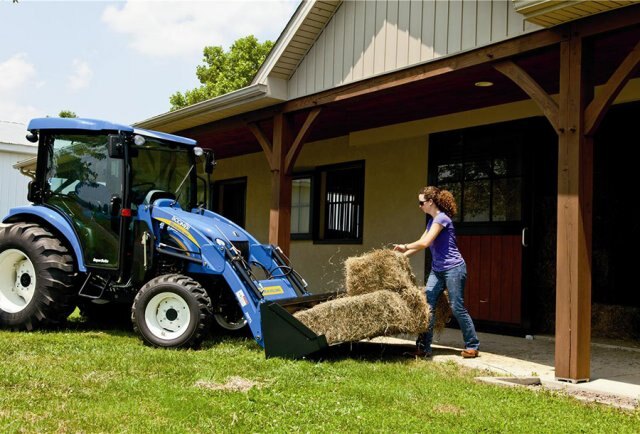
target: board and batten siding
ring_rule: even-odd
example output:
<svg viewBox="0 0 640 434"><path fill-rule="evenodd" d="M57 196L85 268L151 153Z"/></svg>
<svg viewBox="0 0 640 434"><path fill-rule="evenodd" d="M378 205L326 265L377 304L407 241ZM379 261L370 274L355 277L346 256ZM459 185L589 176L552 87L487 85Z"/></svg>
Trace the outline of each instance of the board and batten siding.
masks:
<svg viewBox="0 0 640 434"><path fill-rule="evenodd" d="M343 2L302 61L288 82L288 98L292 99L417 64L518 36L542 28L524 21L524 17L516 12L511 1L503 0L454 0L420 1L398 0L358 1L348 0Z"/></svg>
<svg viewBox="0 0 640 434"><path fill-rule="evenodd" d="M27 196L27 187L30 179L22 174L17 170L12 167L15 163L33 156L28 154L0 151L0 221L8 214L9 209L17 206L28 205Z"/></svg>

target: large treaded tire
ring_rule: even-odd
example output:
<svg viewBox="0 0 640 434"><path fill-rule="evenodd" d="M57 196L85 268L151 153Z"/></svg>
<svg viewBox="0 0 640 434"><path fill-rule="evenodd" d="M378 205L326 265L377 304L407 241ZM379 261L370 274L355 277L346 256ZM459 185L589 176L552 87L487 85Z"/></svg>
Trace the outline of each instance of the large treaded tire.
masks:
<svg viewBox="0 0 640 434"><path fill-rule="evenodd" d="M176 274L169 274L154 278L144 285L136 295L132 308L131 318L134 330L147 345L165 348L198 348L202 342L210 328L212 316L211 301L206 291L199 283L187 276Z"/></svg>
<svg viewBox="0 0 640 434"><path fill-rule="evenodd" d="M0 326L18 330L33 330L43 326L59 324L64 321L76 307L76 275L73 258L69 251L50 231L35 223L17 223L0 227ZM25 290L28 296L17 296L16 288ZM25 277L21 282L19 272Z"/></svg>

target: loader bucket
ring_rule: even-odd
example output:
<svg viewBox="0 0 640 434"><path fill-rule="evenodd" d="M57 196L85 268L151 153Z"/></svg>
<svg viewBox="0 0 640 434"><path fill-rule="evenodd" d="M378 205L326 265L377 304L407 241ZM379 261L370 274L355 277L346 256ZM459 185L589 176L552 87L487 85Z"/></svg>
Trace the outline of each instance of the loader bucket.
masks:
<svg viewBox="0 0 640 434"><path fill-rule="evenodd" d="M261 318L265 352L266 358L275 357L294 359L302 358L313 353L326 349L328 345L324 335L319 336L294 317L289 311L305 307L325 301L335 294L323 294L277 301L267 301L261 305Z"/></svg>

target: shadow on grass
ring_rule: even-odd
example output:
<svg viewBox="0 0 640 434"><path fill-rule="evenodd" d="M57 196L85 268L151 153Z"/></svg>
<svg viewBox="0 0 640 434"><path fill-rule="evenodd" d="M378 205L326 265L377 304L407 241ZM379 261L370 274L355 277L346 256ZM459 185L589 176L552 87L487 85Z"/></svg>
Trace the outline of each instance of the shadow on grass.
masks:
<svg viewBox="0 0 640 434"><path fill-rule="evenodd" d="M308 360L315 361L338 361L348 359L367 361L407 361L419 359L424 360L432 360L429 358L419 358L410 354L415 350L415 345L410 345L359 341L334 345L321 352L315 353L307 357ZM459 354L459 350L438 348L434 350L434 355L455 355Z"/></svg>
<svg viewBox="0 0 640 434"><path fill-rule="evenodd" d="M70 318L63 323L55 325L49 325L45 328L38 330L40 332L56 334L73 333L103 333L110 336L128 337L139 338L139 336L134 331L131 321L93 321L79 316ZM251 350L263 351L261 347L255 342L250 333L243 330L236 332L228 332L212 326L198 350L205 350L213 348L217 345L224 342L231 342L239 344ZM140 345L144 344L140 338Z"/></svg>

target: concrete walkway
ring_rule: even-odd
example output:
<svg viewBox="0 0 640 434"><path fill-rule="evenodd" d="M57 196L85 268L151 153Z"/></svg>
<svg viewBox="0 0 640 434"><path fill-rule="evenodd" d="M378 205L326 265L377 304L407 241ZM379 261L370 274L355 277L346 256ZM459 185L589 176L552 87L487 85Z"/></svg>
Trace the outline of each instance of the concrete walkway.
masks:
<svg viewBox="0 0 640 434"><path fill-rule="evenodd" d="M640 404L640 346L607 342L593 342L591 358L591 381L577 384L556 380L554 369L554 341L552 337L542 336L516 337L484 333L479 333L481 356L474 359L464 359L459 355L463 345L460 331L456 329L445 329L441 336L434 340L433 351L433 362L442 362L451 360L461 365L482 370L486 370L499 375L498 382L504 380L505 385L514 385L520 379L522 384L536 384L549 389L562 390L580 399L601 402L624 408L637 408ZM378 338L389 344L405 346L413 346L414 339ZM496 379L488 381L495 383Z"/></svg>

